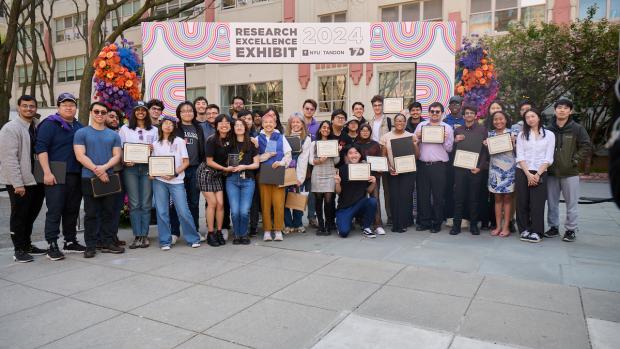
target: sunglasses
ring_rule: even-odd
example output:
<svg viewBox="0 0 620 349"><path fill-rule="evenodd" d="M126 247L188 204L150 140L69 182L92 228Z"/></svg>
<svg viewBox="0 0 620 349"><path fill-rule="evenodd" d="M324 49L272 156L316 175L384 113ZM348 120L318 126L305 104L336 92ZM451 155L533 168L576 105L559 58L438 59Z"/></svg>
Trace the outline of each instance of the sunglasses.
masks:
<svg viewBox="0 0 620 349"><path fill-rule="evenodd" d="M95 115L107 115L108 113L108 111L102 110L92 110L92 113Z"/></svg>

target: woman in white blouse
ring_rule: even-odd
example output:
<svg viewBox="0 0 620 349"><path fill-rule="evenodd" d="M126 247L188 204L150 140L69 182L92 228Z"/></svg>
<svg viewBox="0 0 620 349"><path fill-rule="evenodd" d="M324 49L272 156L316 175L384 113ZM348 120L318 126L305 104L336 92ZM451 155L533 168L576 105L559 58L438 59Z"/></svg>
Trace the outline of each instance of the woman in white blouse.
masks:
<svg viewBox="0 0 620 349"><path fill-rule="evenodd" d="M524 114L525 123L522 132L518 134L516 145L516 160L518 168L515 182L517 194L517 223L520 234L520 239L523 241L536 243L541 241L544 228L544 213L547 190L547 168L553 163L555 142L554 133L544 129L541 114L532 108Z"/></svg>

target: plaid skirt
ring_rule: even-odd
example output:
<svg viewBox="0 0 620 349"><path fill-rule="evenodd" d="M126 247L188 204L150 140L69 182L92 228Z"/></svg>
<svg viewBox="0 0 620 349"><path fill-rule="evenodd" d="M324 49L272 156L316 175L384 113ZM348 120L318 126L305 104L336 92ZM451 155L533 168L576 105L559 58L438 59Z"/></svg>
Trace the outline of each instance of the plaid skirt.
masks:
<svg viewBox="0 0 620 349"><path fill-rule="evenodd" d="M198 184L200 191L205 192L216 192L224 190L223 183L222 172L214 170L207 166L204 161L197 169L197 176Z"/></svg>

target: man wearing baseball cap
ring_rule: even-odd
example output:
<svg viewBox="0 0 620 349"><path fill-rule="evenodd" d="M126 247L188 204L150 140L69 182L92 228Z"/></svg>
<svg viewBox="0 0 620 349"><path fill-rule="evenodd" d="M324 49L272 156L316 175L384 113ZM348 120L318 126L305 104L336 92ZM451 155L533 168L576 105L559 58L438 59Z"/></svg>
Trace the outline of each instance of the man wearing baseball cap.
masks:
<svg viewBox="0 0 620 349"><path fill-rule="evenodd" d="M43 173L47 211L45 223L45 238L49 244L47 257L54 261L64 259L64 253L81 253L85 252L85 247L78 243L76 236L76 226L82 197L81 188L81 164L77 161L73 148L73 143L75 132L84 126L75 118L77 111L77 100L71 93L61 93L57 99L58 112L43 119L38 128L35 150ZM60 234L60 226L62 222L64 241L62 252L58 246L57 241ZM65 166L57 166L54 168L66 168L64 173L52 172L51 163ZM64 174L65 180L62 184L61 179Z"/></svg>

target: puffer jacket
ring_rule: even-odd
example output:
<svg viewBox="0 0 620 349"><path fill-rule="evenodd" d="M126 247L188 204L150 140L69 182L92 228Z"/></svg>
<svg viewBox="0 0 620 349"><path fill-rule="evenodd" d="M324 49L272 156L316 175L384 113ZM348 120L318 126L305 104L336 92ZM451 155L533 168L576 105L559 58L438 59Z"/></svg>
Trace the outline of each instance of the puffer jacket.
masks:
<svg viewBox="0 0 620 349"><path fill-rule="evenodd" d="M592 147L588 133L583 126L570 119L567 122L563 127L559 127L554 118L547 129L554 132L556 142L554 156L554 161L552 165L549 169L549 174L558 177L569 177L579 175L579 164L592 149Z"/></svg>

